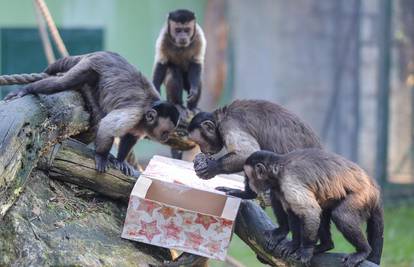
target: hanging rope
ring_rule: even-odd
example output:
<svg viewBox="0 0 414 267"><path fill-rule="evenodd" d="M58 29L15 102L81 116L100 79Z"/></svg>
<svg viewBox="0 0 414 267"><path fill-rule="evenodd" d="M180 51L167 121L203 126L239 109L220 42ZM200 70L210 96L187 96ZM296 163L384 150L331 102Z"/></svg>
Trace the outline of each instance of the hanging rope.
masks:
<svg viewBox="0 0 414 267"><path fill-rule="evenodd" d="M36 0L33 1L33 2L36 15L36 20L38 25L39 33L42 43L45 55L47 59L49 65L56 61L56 60L52 47L48 33L46 24L39 7L36 3Z"/></svg>
<svg viewBox="0 0 414 267"><path fill-rule="evenodd" d="M48 8L44 1L45 0L36 0L36 3L40 10L48 26L51 33L53 39L62 57L70 56L65 46L52 17Z"/></svg>
<svg viewBox="0 0 414 267"><path fill-rule="evenodd" d="M0 78L0 86L9 85L22 84L26 84L40 80L49 77L50 75L46 73L32 73L30 74L21 74L5 75L1 75Z"/></svg>

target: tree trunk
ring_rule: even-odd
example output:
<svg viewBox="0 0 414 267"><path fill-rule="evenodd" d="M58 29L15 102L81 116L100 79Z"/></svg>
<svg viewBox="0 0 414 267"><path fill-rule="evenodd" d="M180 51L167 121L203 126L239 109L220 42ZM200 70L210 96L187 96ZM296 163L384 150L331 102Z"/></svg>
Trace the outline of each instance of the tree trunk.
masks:
<svg viewBox="0 0 414 267"><path fill-rule="evenodd" d="M97 174L94 169L93 151L81 143L73 140L68 140L63 142L61 146L50 153L42 159L40 167L44 170L49 170L49 177L78 185L91 189L107 196L126 201L134 185L136 178L124 176L120 171L112 169L104 174ZM275 226L267 215L257 204L252 201L243 201L236 221L235 232L243 241L259 255L274 266L301 266L291 262L287 261L266 252L263 250L264 241L262 233L266 230L273 229ZM333 253L324 253L313 257L311 266L317 267L340 266L343 254ZM201 258L187 253L188 257L181 257L183 262ZM360 266L363 267L375 267L377 265L365 260ZM165 264L165 266L179 266L179 264ZM275 255L280 255L276 250Z"/></svg>

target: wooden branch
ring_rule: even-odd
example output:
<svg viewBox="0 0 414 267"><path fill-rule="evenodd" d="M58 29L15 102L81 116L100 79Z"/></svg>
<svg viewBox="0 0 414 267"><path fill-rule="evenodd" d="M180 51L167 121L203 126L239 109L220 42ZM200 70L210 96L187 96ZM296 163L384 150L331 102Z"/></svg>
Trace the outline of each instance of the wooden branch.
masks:
<svg viewBox="0 0 414 267"><path fill-rule="evenodd" d="M87 129L89 119L89 115L83 108L83 101L79 94L74 92L64 92L53 95L38 97L32 96L28 96L8 102L0 101L0 119L1 123L0 132L0 220L17 198L20 193L23 189L28 176L37 163L39 156L46 152L53 145L61 140Z"/></svg>
<svg viewBox="0 0 414 267"><path fill-rule="evenodd" d="M81 143L73 140L68 140L63 142L61 146L55 149L43 158L42 163L39 167L45 170L49 170L49 177L86 187L100 193L110 197L127 201L129 195L137 178L124 176L121 172L112 168L106 174L97 174L94 169L94 158L93 150ZM274 266L301 266L294 263L279 258L274 255L281 255L277 251L272 255L264 251L263 246L264 242L262 233L265 230L273 229L275 226L265 212L254 201L243 201L237 219L235 229L235 233L252 249L262 258ZM312 260L312 266L317 267L341 266L341 259L344 254L332 253L325 253L315 256ZM186 253L180 259L184 262L202 260L201 257ZM360 266L363 267L372 267L379 266L365 260ZM167 263L162 266L180 266L182 263ZM137 172L135 176L140 175Z"/></svg>
<svg viewBox="0 0 414 267"><path fill-rule="evenodd" d="M73 139L69 139L55 146L53 150L42 158L38 164L38 168L48 172L50 178L57 179L62 181L72 183L90 189L109 197L122 200L127 201L135 183L140 174L137 170L132 177L125 175L111 164L109 170L104 173L99 173L95 170L94 151L79 141Z"/></svg>

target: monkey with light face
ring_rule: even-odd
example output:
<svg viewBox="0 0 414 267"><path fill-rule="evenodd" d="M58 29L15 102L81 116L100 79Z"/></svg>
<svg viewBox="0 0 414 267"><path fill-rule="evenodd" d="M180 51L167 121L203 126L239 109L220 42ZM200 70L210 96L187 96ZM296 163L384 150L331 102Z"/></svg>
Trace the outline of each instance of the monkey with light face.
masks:
<svg viewBox="0 0 414 267"><path fill-rule="evenodd" d="M356 248L356 252L345 256L343 260L345 266L352 267L367 259L375 263L380 264L383 242L383 213L381 205L380 191L374 180L370 177L356 164L338 155L319 149L301 149L282 155L267 151L258 151L249 156L244 165L244 171L252 189L256 193L270 190L279 195L284 209L288 214L289 224L293 225L292 234L300 237L300 243L292 251L296 251L292 256L305 264L309 264L314 251L323 211L328 212L332 215L332 220L346 239ZM360 228L362 222L367 222L367 241Z"/></svg>
<svg viewBox="0 0 414 267"><path fill-rule="evenodd" d="M203 154L198 155L194 162L194 167L198 176L203 179L209 179L220 173L234 173L243 171L243 166L248 156L258 150L264 149L283 154L301 148L322 148L321 144L317 136L311 128L298 117L279 105L264 100L239 100L232 103L211 113L201 112L194 117L188 126L189 138L198 144ZM287 215L282 207L277 194L273 191L271 195L271 203L280 227L265 233L267 242L266 249L271 252L281 240L285 238L289 230ZM246 181L244 191L222 187L216 188L230 195L246 199L253 199L257 196ZM333 243L330 235L322 235L321 244L325 247L331 247ZM216 160L209 156L217 153L224 147L228 153Z"/></svg>
<svg viewBox="0 0 414 267"><path fill-rule="evenodd" d="M161 83L165 84L167 95L167 101L179 105L183 105L182 96L182 91L186 90L188 94L187 102L187 106L190 110L196 108L201 94L202 83L201 78L206 48L206 42L202 28L197 24L195 14L188 10L181 9L169 13L166 24L162 29L156 43L156 48L155 63L153 77L153 83L156 89L160 92Z"/></svg>
<svg viewBox="0 0 414 267"><path fill-rule="evenodd" d="M88 91L86 99L95 103L88 103L95 111L91 116L99 116L98 120L100 120L96 135L96 153L95 157L96 169L100 172L106 172L109 157L109 153L115 137L120 137L120 141L117 158L114 163L126 174L130 175L133 170L125 160L137 140L145 136L163 143L167 141L171 132L175 129L179 118L179 113L176 107L172 104L160 101L160 96L150 81L139 71L118 54L111 52L97 52L84 55L65 57L50 65L44 72L53 75L60 73L65 73L61 76L52 76L27 85L5 97L5 101L17 97L21 97L28 94L51 94L62 91L82 88Z"/></svg>

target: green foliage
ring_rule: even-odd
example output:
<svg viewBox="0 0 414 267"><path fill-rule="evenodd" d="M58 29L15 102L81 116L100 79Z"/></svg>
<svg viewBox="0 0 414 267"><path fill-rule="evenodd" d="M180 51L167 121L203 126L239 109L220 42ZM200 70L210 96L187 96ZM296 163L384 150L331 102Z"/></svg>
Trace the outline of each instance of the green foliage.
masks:
<svg viewBox="0 0 414 267"><path fill-rule="evenodd" d="M388 267L405 267L414 266L414 230L412 224L414 220L414 207L412 203L404 203L397 206L391 205L393 206L387 205L385 209L385 222L384 247L381 266ZM256 259L255 255L248 246L243 243L237 236L234 236L229 251L229 255L235 258L246 266L253 267L264 266ZM353 248L333 226L332 229L335 246L334 252L352 252ZM223 267L227 264L217 261L211 261L211 267ZM267 210L268 214L270 215L270 209Z"/></svg>

